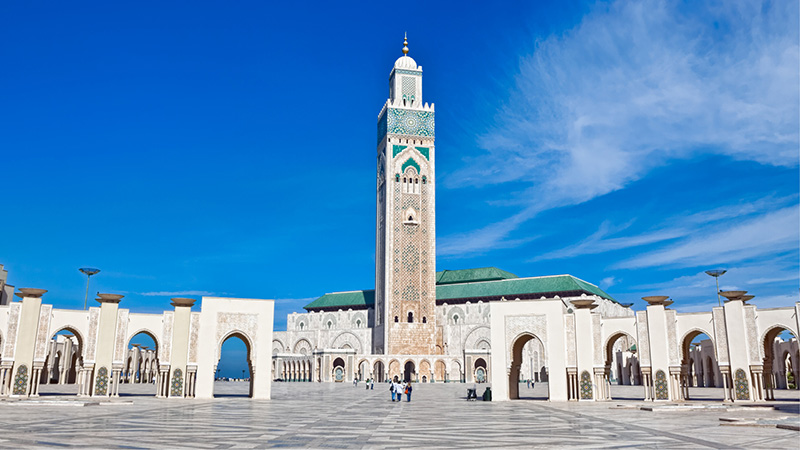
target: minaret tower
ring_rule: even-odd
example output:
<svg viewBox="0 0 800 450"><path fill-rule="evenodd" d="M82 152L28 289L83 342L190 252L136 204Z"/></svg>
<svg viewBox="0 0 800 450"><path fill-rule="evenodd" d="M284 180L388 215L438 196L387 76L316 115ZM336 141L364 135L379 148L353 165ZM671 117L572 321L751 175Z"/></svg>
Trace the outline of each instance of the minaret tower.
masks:
<svg viewBox="0 0 800 450"><path fill-rule="evenodd" d="M373 343L375 353L390 354L431 354L440 353L437 349L435 306L435 191L434 106L422 102L422 69L409 55L407 38L404 42L403 55L395 63L389 77L390 91L389 97L378 116L377 171L376 267L375 320Z"/></svg>

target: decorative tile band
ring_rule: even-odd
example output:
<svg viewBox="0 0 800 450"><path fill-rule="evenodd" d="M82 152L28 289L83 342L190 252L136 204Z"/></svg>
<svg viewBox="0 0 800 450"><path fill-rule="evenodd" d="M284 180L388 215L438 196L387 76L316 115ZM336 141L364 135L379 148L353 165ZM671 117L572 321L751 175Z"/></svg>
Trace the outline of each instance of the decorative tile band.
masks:
<svg viewBox="0 0 800 450"><path fill-rule="evenodd" d="M424 137L435 137L435 113L432 111L423 111L392 108L387 108L379 118L378 123L378 142L380 142L387 133L400 135L404 135Z"/></svg>
<svg viewBox="0 0 800 450"><path fill-rule="evenodd" d="M394 69L395 74L411 75L418 76L422 77L422 72L420 71L415 71L400 69Z"/></svg>
<svg viewBox="0 0 800 450"><path fill-rule="evenodd" d="M171 381L171 385L170 396L173 397L181 397L183 394L183 377L181 369L174 369L173 376Z"/></svg>
<svg viewBox="0 0 800 450"><path fill-rule="evenodd" d="M588 371L582 371L580 379L580 399L585 400L589 400L593 399L593 391L591 377Z"/></svg>
<svg viewBox="0 0 800 450"><path fill-rule="evenodd" d="M95 395L101 395L105 396L108 392L108 371L104 366L98 369L97 373L95 389Z"/></svg>
<svg viewBox="0 0 800 450"><path fill-rule="evenodd" d="M412 158L408 158L403 164L401 168L402 172L405 173L407 167L410 166L414 167L416 170L418 175L421 172L419 164Z"/></svg>
<svg viewBox="0 0 800 450"><path fill-rule="evenodd" d="M736 400L748 400L750 399L748 382L745 371L742 369L737 369L735 373L735 382L734 380Z"/></svg>
<svg viewBox="0 0 800 450"><path fill-rule="evenodd" d="M666 376L664 371L658 370L655 377L655 388L656 400L668 400L669 398L668 385Z"/></svg>
<svg viewBox="0 0 800 450"><path fill-rule="evenodd" d="M28 375L28 369L26 365L20 365L17 370L16 376L14 381L13 394L16 395L27 395Z"/></svg>

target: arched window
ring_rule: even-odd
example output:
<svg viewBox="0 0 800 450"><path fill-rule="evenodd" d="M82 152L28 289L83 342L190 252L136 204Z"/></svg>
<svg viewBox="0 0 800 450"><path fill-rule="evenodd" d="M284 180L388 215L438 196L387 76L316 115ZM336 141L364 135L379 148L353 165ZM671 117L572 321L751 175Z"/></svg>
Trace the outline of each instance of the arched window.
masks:
<svg viewBox="0 0 800 450"><path fill-rule="evenodd" d="M409 311L408 314L408 323L413 323L413 312Z"/></svg>
<svg viewBox="0 0 800 450"><path fill-rule="evenodd" d="M361 321L359 318L356 322L356 328L361 328Z"/></svg>
<svg viewBox="0 0 800 450"><path fill-rule="evenodd" d="M459 319L459 317L456 313L456 315L453 315L453 320L454 324L457 324Z"/></svg>
<svg viewBox="0 0 800 450"><path fill-rule="evenodd" d="M332 328L332 321L329 320L326 325L327 325L327 328L330 329Z"/></svg>
<svg viewBox="0 0 800 450"><path fill-rule="evenodd" d="M304 323L302 322L300 322L299 327L300 330L303 330L304 328Z"/></svg>
<svg viewBox="0 0 800 450"><path fill-rule="evenodd" d="M426 317L423 317L422 319L422 323L427 323L427 321Z"/></svg>
<svg viewBox="0 0 800 450"><path fill-rule="evenodd" d="M397 323L399 322L399 317L397 316L394 317L394 322Z"/></svg>

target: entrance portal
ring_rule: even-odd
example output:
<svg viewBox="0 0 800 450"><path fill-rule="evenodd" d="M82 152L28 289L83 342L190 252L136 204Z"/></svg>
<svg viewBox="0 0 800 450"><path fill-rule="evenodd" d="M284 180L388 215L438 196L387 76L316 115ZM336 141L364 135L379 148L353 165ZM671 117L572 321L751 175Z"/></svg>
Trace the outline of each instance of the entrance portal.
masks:
<svg viewBox="0 0 800 450"><path fill-rule="evenodd" d="M416 381L414 377L415 377L415 364L411 361L409 361L405 363L403 380L407 382L412 381Z"/></svg>
<svg viewBox="0 0 800 450"><path fill-rule="evenodd" d="M539 338L533 334L527 332L518 336L512 345L512 357L508 380L509 394L509 399L518 399L522 398L533 399L549 399L549 386L541 386L548 383L537 383L530 385L522 378L521 369L523 361L523 348L530 342L535 342L542 351L541 355L544 355L544 346ZM530 392L526 391L524 396L520 396L520 385L521 381L526 387L531 385ZM540 392L547 395L543 396L534 394Z"/></svg>

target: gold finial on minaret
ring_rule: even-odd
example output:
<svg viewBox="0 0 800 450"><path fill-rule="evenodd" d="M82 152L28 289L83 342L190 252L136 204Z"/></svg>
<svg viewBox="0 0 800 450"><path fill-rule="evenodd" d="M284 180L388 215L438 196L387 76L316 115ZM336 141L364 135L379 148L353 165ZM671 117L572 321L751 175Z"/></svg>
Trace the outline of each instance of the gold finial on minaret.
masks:
<svg viewBox="0 0 800 450"><path fill-rule="evenodd" d="M407 33L404 33L404 46L402 50L405 56L406 55L407 55L409 51L408 46L407 37Z"/></svg>

